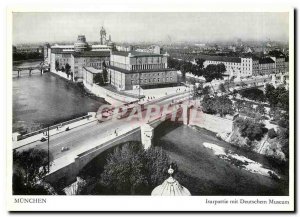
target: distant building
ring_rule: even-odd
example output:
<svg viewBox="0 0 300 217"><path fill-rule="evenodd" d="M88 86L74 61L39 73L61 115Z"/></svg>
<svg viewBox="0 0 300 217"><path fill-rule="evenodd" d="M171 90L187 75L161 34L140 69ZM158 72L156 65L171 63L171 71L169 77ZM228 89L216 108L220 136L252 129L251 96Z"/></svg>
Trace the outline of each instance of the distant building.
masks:
<svg viewBox="0 0 300 217"><path fill-rule="evenodd" d="M110 64L110 53L114 50L115 46L114 43L108 40L105 40L106 44L99 44L91 45L88 44L84 35L78 35L77 40L74 44L68 45L55 45L51 46L47 43L44 47L44 55L45 63L48 63L50 66L50 71L53 72L60 71L64 71L66 64L69 64L71 69L69 73L71 74L73 81L79 82L83 82L83 67L93 67L96 69L102 70L102 69ZM102 33L99 37L102 39L102 43L104 42L104 36L107 36L103 32L104 28L102 26Z"/></svg>
<svg viewBox="0 0 300 217"><path fill-rule="evenodd" d="M110 64L108 67L108 76L111 84L119 90L127 90L134 89L141 86L152 86L166 84L173 84L177 83L177 73L175 69L168 68L167 61L168 55L164 54L149 53L133 51L127 52L116 51L111 53Z"/></svg>
<svg viewBox="0 0 300 217"><path fill-rule="evenodd" d="M289 72L289 58L288 55L285 59L285 72Z"/></svg>
<svg viewBox="0 0 300 217"><path fill-rule="evenodd" d="M282 73L286 72L285 57L284 55L280 55L276 56L271 56L271 58L275 61L276 69L276 73Z"/></svg>
<svg viewBox="0 0 300 217"><path fill-rule="evenodd" d="M259 61L259 73L257 74L262 75L267 75L275 73L276 69L275 61L271 58L270 57L266 57L264 58L260 58Z"/></svg>
<svg viewBox="0 0 300 217"><path fill-rule="evenodd" d="M246 77L251 76L258 73L258 59L251 57L233 57L219 56L199 55L197 58L206 60L204 62L204 67L206 67L211 64L221 64L221 63L225 65L227 73L231 76L240 77Z"/></svg>

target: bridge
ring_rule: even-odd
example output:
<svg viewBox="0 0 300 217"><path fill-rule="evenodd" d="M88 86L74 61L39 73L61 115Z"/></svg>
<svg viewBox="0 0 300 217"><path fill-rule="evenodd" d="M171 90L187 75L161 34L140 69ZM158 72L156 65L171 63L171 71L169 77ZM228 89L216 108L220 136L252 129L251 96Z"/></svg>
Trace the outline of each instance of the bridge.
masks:
<svg viewBox="0 0 300 217"><path fill-rule="evenodd" d="M191 94L187 92L164 99L160 99L151 103L153 104L161 106L174 104L172 105L177 109L171 109L171 112L163 114L157 114L149 119L143 121L139 121L131 116L128 118L114 119L100 123L99 124L97 119L82 120L84 124L65 131L64 127L60 131L54 135L50 133L50 144L49 146L53 159L49 174L44 178L50 183L54 183L60 179L64 179L66 185L71 184L75 179L81 169L95 157L104 151L121 143L134 140L141 141L146 149L149 145L149 140L145 139L151 132L150 139L154 131L150 132L146 129L153 129L164 121L169 120L175 115L183 112L183 106L180 106L183 100L187 101ZM29 144L17 145L23 142L20 140L13 144L16 150L20 151L32 148L36 148L48 150L47 141L43 142L39 140L30 142ZM148 110L144 110L141 115L145 116ZM68 150L62 151L62 147L68 147ZM52 129L52 133L56 131L56 129Z"/></svg>
<svg viewBox="0 0 300 217"><path fill-rule="evenodd" d="M29 76L33 75L32 74L32 71L35 70L39 70L41 75L45 72L43 71L48 71L50 70L50 66L45 65L41 64L40 65L34 66L27 66L19 67L15 66L13 67L13 71L17 71L18 75L19 78L20 76L22 71L28 71Z"/></svg>

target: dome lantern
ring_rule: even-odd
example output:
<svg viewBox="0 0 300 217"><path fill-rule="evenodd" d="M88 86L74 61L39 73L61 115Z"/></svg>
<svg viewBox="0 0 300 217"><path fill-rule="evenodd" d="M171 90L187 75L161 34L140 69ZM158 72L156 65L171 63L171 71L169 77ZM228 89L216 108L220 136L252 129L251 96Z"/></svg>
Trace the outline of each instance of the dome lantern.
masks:
<svg viewBox="0 0 300 217"><path fill-rule="evenodd" d="M167 179L160 185L155 188L154 189L151 194L151 196L191 196L191 195L188 189L187 189L181 185L180 185L178 181L172 177L174 170L170 164L170 168L168 170L170 177Z"/></svg>

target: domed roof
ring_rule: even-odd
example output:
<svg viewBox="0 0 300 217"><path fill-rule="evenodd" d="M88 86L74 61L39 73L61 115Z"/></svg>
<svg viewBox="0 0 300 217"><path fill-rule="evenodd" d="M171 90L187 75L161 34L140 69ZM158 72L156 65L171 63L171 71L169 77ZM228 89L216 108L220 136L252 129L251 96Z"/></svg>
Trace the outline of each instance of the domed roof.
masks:
<svg viewBox="0 0 300 217"><path fill-rule="evenodd" d="M167 179L160 185L155 188L154 189L151 194L151 196L191 196L191 195L188 189L187 189L181 185L180 184L177 180L172 177L174 170L170 167L168 171L168 172L170 175L171 176Z"/></svg>

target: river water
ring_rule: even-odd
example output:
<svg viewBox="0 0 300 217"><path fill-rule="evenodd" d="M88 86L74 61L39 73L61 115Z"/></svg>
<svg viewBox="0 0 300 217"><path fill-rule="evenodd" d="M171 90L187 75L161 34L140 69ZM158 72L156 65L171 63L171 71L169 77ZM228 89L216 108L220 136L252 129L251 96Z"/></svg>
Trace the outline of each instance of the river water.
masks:
<svg viewBox="0 0 300 217"><path fill-rule="evenodd" d="M179 172L175 176L181 184L189 189L193 195L269 195L288 195L288 168L283 168L276 165L264 156L251 152L239 149L232 145L218 139L213 133L203 129L194 129L190 127L181 125L168 125L155 129L155 145L161 147L167 153L171 160L177 164ZM276 171L282 178L282 180L276 180L262 175L249 172L219 158L213 152L203 146L203 142L212 143L230 150L238 154L260 163L266 168Z"/></svg>
<svg viewBox="0 0 300 217"><path fill-rule="evenodd" d="M13 132L31 132L59 122L67 120L87 114L87 112L95 112L102 104L106 103L103 99L97 98L89 95L82 90L82 88L66 80L51 73L47 73L40 75L39 71L34 71L32 76L29 77L28 72L23 71L21 76L18 78L16 72L13 72ZM18 66L34 66L40 63L38 62L25 62Z"/></svg>

